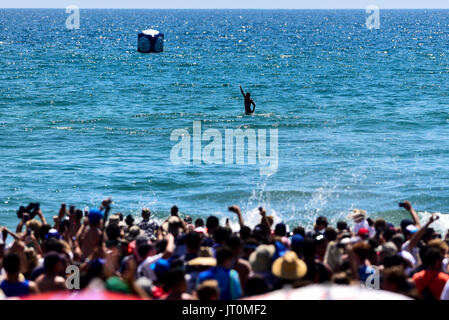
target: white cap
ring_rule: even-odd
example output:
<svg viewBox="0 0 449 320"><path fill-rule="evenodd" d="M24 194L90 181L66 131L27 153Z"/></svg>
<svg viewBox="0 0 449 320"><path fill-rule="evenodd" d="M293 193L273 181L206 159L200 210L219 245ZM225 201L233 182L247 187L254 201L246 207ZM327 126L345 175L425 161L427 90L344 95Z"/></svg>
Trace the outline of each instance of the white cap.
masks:
<svg viewBox="0 0 449 320"><path fill-rule="evenodd" d="M152 36L153 37L159 34L159 31L158 30L150 29L146 29L148 30L143 30L142 33L146 35Z"/></svg>

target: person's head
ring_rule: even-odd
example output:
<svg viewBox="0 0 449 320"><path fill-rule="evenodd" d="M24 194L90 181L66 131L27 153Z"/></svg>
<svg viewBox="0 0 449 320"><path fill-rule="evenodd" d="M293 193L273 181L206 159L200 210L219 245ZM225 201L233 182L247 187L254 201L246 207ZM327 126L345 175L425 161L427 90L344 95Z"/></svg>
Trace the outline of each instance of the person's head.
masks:
<svg viewBox="0 0 449 320"><path fill-rule="evenodd" d="M55 238L48 238L48 239L44 241L42 245L42 249L44 253L52 252L63 253L64 251L64 247L63 243L59 240Z"/></svg>
<svg viewBox="0 0 449 320"><path fill-rule="evenodd" d="M358 235L361 239L366 240L369 238L370 234L368 229L366 228L360 228L357 233L357 237Z"/></svg>
<svg viewBox="0 0 449 320"><path fill-rule="evenodd" d="M16 275L19 273L20 269L20 265L21 263L19 255L15 253L8 253L3 259L3 267L8 275Z"/></svg>
<svg viewBox="0 0 449 320"><path fill-rule="evenodd" d="M303 256L302 249L304 241L304 237L300 234L294 234L291 238L291 250L295 252L299 258Z"/></svg>
<svg viewBox="0 0 449 320"><path fill-rule="evenodd" d="M149 239L145 236L138 236L135 241L136 249L137 253L141 259L145 259L148 256L154 253L155 248L154 244L150 243Z"/></svg>
<svg viewBox="0 0 449 320"><path fill-rule="evenodd" d="M337 229L339 233L345 232L345 231L349 230L349 228L347 223L348 222L344 221L341 220L337 222Z"/></svg>
<svg viewBox="0 0 449 320"><path fill-rule="evenodd" d="M190 225L192 224L192 217L187 215L184 219L184 222Z"/></svg>
<svg viewBox="0 0 449 320"><path fill-rule="evenodd" d="M167 281L168 277L168 271L169 273L171 267L170 262L169 260L164 259L160 259L155 262L156 263L151 264L150 268L153 270L157 278L157 280L160 284L164 284Z"/></svg>
<svg viewBox="0 0 449 320"><path fill-rule="evenodd" d="M187 283L185 277L185 273L183 269L178 267L175 267L171 266L171 269L168 270L165 275L164 287L165 291L171 291L177 293L182 293L186 292L187 288Z"/></svg>
<svg viewBox="0 0 449 320"><path fill-rule="evenodd" d="M254 272L259 273L265 273L270 271L274 255L276 251L276 247L273 245L268 245L264 244L258 246L249 256L249 261L251 265Z"/></svg>
<svg viewBox="0 0 449 320"><path fill-rule="evenodd" d="M241 253L242 247L242 242L240 238L236 235L232 235L227 239L226 244L232 251L234 256L234 258L239 258Z"/></svg>
<svg viewBox="0 0 449 320"><path fill-rule="evenodd" d="M126 225L129 227L133 226L135 220L132 215L130 215L130 214L126 216L125 221Z"/></svg>
<svg viewBox="0 0 449 320"><path fill-rule="evenodd" d="M443 255L445 255L447 254L449 250L449 246L448 245L445 241L438 239L434 239L427 242L427 244L428 247L434 247L438 248L442 251Z"/></svg>
<svg viewBox="0 0 449 320"><path fill-rule="evenodd" d="M35 219L32 219L26 222L26 224L27 228L34 232L36 234L38 233L40 228L41 228L42 224L42 223Z"/></svg>
<svg viewBox="0 0 449 320"><path fill-rule="evenodd" d="M105 231L108 239L110 241L117 241L121 236L121 228L116 224L109 224Z"/></svg>
<svg viewBox="0 0 449 320"><path fill-rule="evenodd" d="M209 216L206 220L206 227L208 231L209 234L212 234L214 231L219 225L219 221L217 217L215 216Z"/></svg>
<svg viewBox="0 0 449 320"><path fill-rule="evenodd" d="M295 252L291 251L286 251L284 255L278 258L273 262L272 267L272 272L276 277L285 281L293 281L298 280L305 276L307 272L307 266L305 262L298 258Z"/></svg>
<svg viewBox="0 0 449 320"><path fill-rule="evenodd" d="M150 209L148 208L143 208L141 212L141 216L143 220L148 220L150 218L151 214Z"/></svg>
<svg viewBox="0 0 449 320"><path fill-rule="evenodd" d="M412 224L408 224L404 231L405 238L408 240L410 240L417 231L418 233L419 228L416 225Z"/></svg>
<svg viewBox="0 0 449 320"><path fill-rule="evenodd" d="M171 216L178 216L179 209L177 209L179 208L175 205L171 207Z"/></svg>
<svg viewBox="0 0 449 320"><path fill-rule="evenodd" d="M25 247L24 252L26 263L26 274L29 275L30 275L33 270L39 265L38 257L36 252L33 247Z"/></svg>
<svg viewBox="0 0 449 320"><path fill-rule="evenodd" d="M434 270L441 270L444 256L444 253L441 249L437 247L429 246L425 251L423 257L423 263L431 269Z"/></svg>
<svg viewBox="0 0 449 320"><path fill-rule="evenodd" d="M37 234L39 238L43 241L46 239L46 236L50 229L52 229L52 226L48 224L43 224L39 229Z"/></svg>
<svg viewBox="0 0 449 320"><path fill-rule="evenodd" d="M247 92L246 95L247 98L250 98L251 94L250 96L250 92Z"/></svg>
<svg viewBox="0 0 449 320"><path fill-rule="evenodd" d="M353 209L353 210L348 216L348 218L352 219L355 224L359 223L367 219L367 213L365 210L359 209Z"/></svg>
<svg viewBox="0 0 449 320"><path fill-rule="evenodd" d="M80 209L76 209L74 213L74 217L77 222L80 222L82 220L83 216L83 211Z"/></svg>
<svg viewBox="0 0 449 320"><path fill-rule="evenodd" d="M91 226L99 226L103 218L103 213L101 210L95 209L91 209L88 214L88 219L90 227Z"/></svg>
<svg viewBox="0 0 449 320"><path fill-rule="evenodd" d="M284 237L286 235L287 231L286 225L283 223L278 223L277 225L276 223L274 234L277 236Z"/></svg>
<svg viewBox="0 0 449 320"><path fill-rule="evenodd" d="M376 232L381 233L379 232L384 232L387 228L387 224L385 220L380 218L374 222L374 227L376 231Z"/></svg>
<svg viewBox="0 0 449 320"><path fill-rule="evenodd" d="M384 269L382 276L382 289L393 292L399 293L408 291L409 287L406 274L403 268L399 266L395 266Z"/></svg>
<svg viewBox="0 0 449 320"><path fill-rule="evenodd" d="M293 229L293 235L299 234L300 235L305 238L306 235L305 228L301 226L298 226Z"/></svg>
<svg viewBox="0 0 449 320"><path fill-rule="evenodd" d="M441 239L441 235L438 233L432 228L427 228L425 231L425 233L422 238L422 240L426 243L430 242L431 241Z"/></svg>
<svg viewBox="0 0 449 320"><path fill-rule="evenodd" d="M45 272L46 274L55 275L59 275L64 273L66 265L65 257L61 254L53 251L54 252L49 252L45 255L44 260L44 264Z"/></svg>
<svg viewBox="0 0 449 320"><path fill-rule="evenodd" d="M327 218L323 216L318 216L315 222L315 229L319 231L321 231L326 228L327 228L328 224L328 222Z"/></svg>
<svg viewBox="0 0 449 320"><path fill-rule="evenodd" d="M399 233L394 235L391 238L391 242L394 243L398 251L400 251L404 242L404 238L403 234Z"/></svg>
<svg viewBox="0 0 449 320"><path fill-rule="evenodd" d="M405 268L407 265L407 261L401 256L397 254L392 253L388 253L383 256L381 262L384 267L385 268L398 267Z"/></svg>
<svg viewBox="0 0 449 320"><path fill-rule="evenodd" d="M412 225L413 223L414 222L409 219L403 219L402 221L401 219L400 226L401 230L405 237L405 232L406 228L408 225Z"/></svg>
<svg viewBox="0 0 449 320"><path fill-rule="evenodd" d="M204 220L201 218L199 218L195 220L194 224L195 228L202 227L204 227Z"/></svg>
<svg viewBox="0 0 449 320"><path fill-rule="evenodd" d="M353 246L353 250L355 254L359 259L360 262L362 262L369 258L369 257L371 253L371 246L366 242L358 242Z"/></svg>
<svg viewBox="0 0 449 320"><path fill-rule="evenodd" d="M240 238L244 241L248 239L251 235L251 228L247 226L242 226L239 232L239 234Z"/></svg>
<svg viewBox="0 0 449 320"><path fill-rule="evenodd" d="M327 227L325 230L324 234L325 238L329 241L335 241L337 238L338 233L337 232L335 229L331 227Z"/></svg>
<svg viewBox="0 0 449 320"><path fill-rule="evenodd" d="M220 226L216 228L213 233L213 238L215 242L215 243L223 245L228 239L230 235L230 231L226 228Z"/></svg>
<svg viewBox="0 0 449 320"><path fill-rule="evenodd" d="M201 244L201 237L197 232L191 231L188 233L187 234L185 239L186 241L186 246L187 250L189 253L193 253L198 252L199 249Z"/></svg>
<svg viewBox="0 0 449 320"><path fill-rule="evenodd" d="M208 280L204 281L198 286L196 290L196 294L199 300L202 301L218 300L220 295L219 290L219 286L217 280Z"/></svg>
<svg viewBox="0 0 449 320"><path fill-rule="evenodd" d="M219 266L227 269L231 268L233 256L232 250L228 247L224 246L222 247L221 247L216 250L216 254L217 266Z"/></svg>

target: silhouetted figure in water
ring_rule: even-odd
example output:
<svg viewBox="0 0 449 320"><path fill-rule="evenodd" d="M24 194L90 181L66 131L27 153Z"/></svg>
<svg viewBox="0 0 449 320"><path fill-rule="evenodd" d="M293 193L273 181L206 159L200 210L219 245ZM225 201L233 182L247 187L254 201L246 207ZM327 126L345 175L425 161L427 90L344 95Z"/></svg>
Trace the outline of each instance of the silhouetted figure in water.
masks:
<svg viewBox="0 0 449 320"><path fill-rule="evenodd" d="M250 93L248 92L245 94L241 86L240 85L240 89L242 94L244 98L245 112L246 114L250 114L254 113L255 109L256 106L254 102L250 97ZM254 106L252 110L251 109L251 104Z"/></svg>

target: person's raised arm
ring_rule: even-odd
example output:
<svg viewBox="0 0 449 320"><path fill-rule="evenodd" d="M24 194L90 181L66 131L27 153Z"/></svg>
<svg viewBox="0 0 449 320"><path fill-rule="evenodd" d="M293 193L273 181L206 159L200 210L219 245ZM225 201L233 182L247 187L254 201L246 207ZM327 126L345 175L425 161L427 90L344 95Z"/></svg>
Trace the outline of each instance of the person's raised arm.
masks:
<svg viewBox="0 0 449 320"><path fill-rule="evenodd" d="M20 237L15 233L11 231L6 227L2 227L4 228L0 228L2 233L3 241L6 242L6 239L8 235L11 235L14 239L15 240L20 240Z"/></svg>
<svg viewBox="0 0 449 320"><path fill-rule="evenodd" d="M408 201L406 201L400 204L400 206L401 206L411 214L412 218L414 223L418 228L421 227L420 222L420 220L417 214L413 208L410 202Z"/></svg>
<svg viewBox="0 0 449 320"><path fill-rule="evenodd" d="M245 96L245 94L241 86L240 85L240 90L243 96L244 98Z"/></svg>
<svg viewBox="0 0 449 320"><path fill-rule="evenodd" d="M434 214L430 217L430 218L428 222L415 233L410 240L410 242L409 247L411 251L418 243L424 235L428 227L435 221L439 219L439 217Z"/></svg>
<svg viewBox="0 0 449 320"><path fill-rule="evenodd" d="M167 241L167 245L165 250L163 254L163 258L166 259L170 258L172 255L175 249L175 241L173 234L169 233L168 233L165 238Z"/></svg>
<svg viewBox="0 0 449 320"><path fill-rule="evenodd" d="M233 212L237 215L240 228L242 228L246 225L244 225L244 220L243 220L240 208L236 205L233 205L228 208L229 211Z"/></svg>

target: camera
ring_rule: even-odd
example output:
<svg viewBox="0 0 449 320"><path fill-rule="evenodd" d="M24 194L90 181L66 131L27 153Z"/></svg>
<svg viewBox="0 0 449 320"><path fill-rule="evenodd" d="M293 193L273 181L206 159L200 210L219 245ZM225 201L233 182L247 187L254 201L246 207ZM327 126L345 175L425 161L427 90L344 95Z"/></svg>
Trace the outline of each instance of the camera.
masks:
<svg viewBox="0 0 449 320"><path fill-rule="evenodd" d="M40 207L40 204L38 203L30 203L27 207L21 206L20 206L18 211L17 212L17 216L19 219L23 219L23 215L24 213L28 213L29 214L29 218L30 220L34 218L36 215Z"/></svg>

